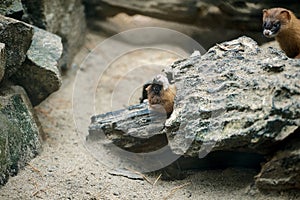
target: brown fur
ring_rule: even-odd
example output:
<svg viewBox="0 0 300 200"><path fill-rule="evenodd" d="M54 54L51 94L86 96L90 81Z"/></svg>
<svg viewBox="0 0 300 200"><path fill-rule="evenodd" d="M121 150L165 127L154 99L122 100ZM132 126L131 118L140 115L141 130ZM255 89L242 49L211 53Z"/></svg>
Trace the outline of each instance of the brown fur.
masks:
<svg viewBox="0 0 300 200"><path fill-rule="evenodd" d="M282 8L274 8L270 9L264 9L263 12L263 21L265 22L267 20L274 21L280 21L281 25L277 35L276 34L275 38L278 42L281 48L286 54L288 57L295 58L300 58L300 20L294 15L292 11Z"/></svg>
<svg viewBox="0 0 300 200"><path fill-rule="evenodd" d="M160 91L159 95L155 94L152 90L152 85L150 84L146 89L149 103L150 107L154 106L155 105L162 105L168 117L170 116L173 111L174 101L174 100L176 93L176 89L174 85L169 85L169 86L166 90L162 88Z"/></svg>

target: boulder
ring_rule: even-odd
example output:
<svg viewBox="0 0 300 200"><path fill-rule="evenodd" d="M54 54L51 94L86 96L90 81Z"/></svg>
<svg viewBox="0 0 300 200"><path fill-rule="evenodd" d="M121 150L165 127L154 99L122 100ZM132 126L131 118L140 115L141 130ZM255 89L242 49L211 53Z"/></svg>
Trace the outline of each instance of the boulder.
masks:
<svg viewBox="0 0 300 200"><path fill-rule="evenodd" d="M6 59L5 49L5 45L4 43L0 43L0 83L1 81L4 76L5 71Z"/></svg>
<svg viewBox="0 0 300 200"><path fill-rule="evenodd" d="M283 145L281 145L280 150L276 152L274 156L266 163L262 166L262 170L256 177L256 185L259 189L264 190L279 190L296 189L300 189L300 129L294 133L294 137L292 137Z"/></svg>
<svg viewBox="0 0 300 200"><path fill-rule="evenodd" d="M22 19L27 22L50 32L58 35L62 38L64 50L61 61L60 62L60 66L64 68L70 66L74 57L78 50L83 44L85 36L85 31L86 25L85 21L84 8L80 0L68 0L64 1L56 0L51 1L43 0L33 0L29 1L22 1L25 13Z"/></svg>
<svg viewBox="0 0 300 200"><path fill-rule="evenodd" d="M265 51L259 48L256 42L247 37L241 37L235 40L222 43L213 47L204 56L193 57L174 63L166 72L174 75L174 80L177 87L177 93L175 101L175 111L166 124L167 134L170 145L174 152L193 157L212 150L251 152L262 154L272 153L274 145L286 138L300 126L300 91L299 87L300 69L299 60L288 59L281 51L271 48Z"/></svg>
<svg viewBox="0 0 300 200"><path fill-rule="evenodd" d="M22 16L23 12L23 8L21 0L2 0L0 3L0 14L2 15L9 16L15 18L15 17L17 18L21 16Z"/></svg>
<svg viewBox="0 0 300 200"><path fill-rule="evenodd" d="M0 151L0 185L4 184L9 176L10 175L15 175L21 167L22 167L31 159L37 155L41 150L41 142L40 138L43 133L39 122L34 113L33 109L25 91L20 86L6 86L1 88L0 101Z"/></svg>
<svg viewBox="0 0 300 200"><path fill-rule="evenodd" d="M22 86L26 91L33 105L34 106L38 104L45 99L51 94L59 89L61 85L61 77L60 72L58 68L58 63L60 59L63 49L60 37L56 35L51 33L35 27L31 45L29 49L26 54L27 58L21 67L10 79L15 83Z"/></svg>
<svg viewBox="0 0 300 200"><path fill-rule="evenodd" d="M43 1L37 0L24 1L18 0L6 0L0 2L0 14L19 20L23 21L58 35L62 38L64 49L63 55L59 66L63 68L70 66L74 57L78 51L79 48L83 45L85 34L86 25L83 5L81 4L81 0L67 0L63 1L57 0L51 1L41 0Z"/></svg>
<svg viewBox="0 0 300 200"><path fill-rule="evenodd" d="M32 40L33 32L33 28L30 26L20 21L0 15L0 42L5 44L6 60L6 65L5 78L9 78L11 76L19 69L26 58L26 54L30 46Z"/></svg>
<svg viewBox="0 0 300 200"><path fill-rule="evenodd" d="M261 49L253 39L246 37L241 37L237 39L219 44L208 50L207 54L193 56L176 62L164 70L170 81L176 85L177 92L174 104L174 110L169 119L160 118L157 122L149 117L150 113L147 104L143 103L120 111L93 116L86 143L94 150L102 142L94 143L90 141L103 141L103 133L111 143L129 152L131 164L136 160L135 167L141 167L145 170L150 169L152 163L163 163L173 156L173 161L180 158L176 165L183 169L194 169L202 166L206 169L210 166L214 168L230 166L258 167L264 156L269 156L280 149L283 144L300 128L300 87L299 83L300 73L300 64L298 59L289 59L282 51L272 48ZM280 168L282 173L277 177L285 177L289 183L295 183L299 169L299 143L294 141L291 148L286 148L287 153L278 153L272 162L276 162L276 168ZM146 155L140 153L148 153L154 150L158 152L163 149L170 149L171 153L156 156L161 162L148 159ZM114 150L113 145L108 145L110 152ZM297 183L288 188L298 187ZM157 128L153 129L154 121ZM109 144L106 140L102 143ZM263 176L267 172L262 172ZM290 173L291 175L283 176Z"/></svg>

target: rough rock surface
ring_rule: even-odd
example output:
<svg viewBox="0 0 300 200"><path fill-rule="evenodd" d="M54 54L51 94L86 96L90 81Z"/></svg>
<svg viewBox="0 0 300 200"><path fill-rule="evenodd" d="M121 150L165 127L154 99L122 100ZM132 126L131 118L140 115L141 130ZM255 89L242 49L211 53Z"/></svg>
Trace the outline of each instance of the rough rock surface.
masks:
<svg viewBox="0 0 300 200"><path fill-rule="evenodd" d="M23 5L26 11L23 19L27 22L46 30L50 32L58 35L62 38L64 50L60 66L70 66L74 57L78 50L82 45L84 40L86 24L85 19L84 12L84 8L80 0L70 0L64 1L56 0L52 1L42 0L44 1L36 0L31 1L23 1Z"/></svg>
<svg viewBox="0 0 300 200"><path fill-rule="evenodd" d="M5 49L5 45L4 43L0 43L0 83L3 77L5 72L6 58Z"/></svg>
<svg viewBox="0 0 300 200"><path fill-rule="evenodd" d="M50 32L58 35L62 37L64 48L63 58L60 62L60 67L70 66L74 57L78 50L83 44L86 26L84 11L84 7L81 3L81 0L66 0L62 1L58 0L50 1L42 0L32 0L28 1L14 0L5 0L0 2L0 14L20 20L46 30Z"/></svg>
<svg viewBox="0 0 300 200"><path fill-rule="evenodd" d="M2 0L0 3L0 14L2 15L9 16L13 17L13 16L17 17L22 15L23 13L23 8L21 0Z"/></svg>
<svg viewBox="0 0 300 200"><path fill-rule="evenodd" d="M104 134L118 146L122 147L129 151L138 152L147 152L155 150L167 145L167 142L165 134L156 134L163 128L163 124L165 121L165 115L158 115L151 112L148 108L148 103L142 103L142 104L133 106L116 112L112 112L92 117L91 125L89 128L89 135L86 140L97 140L101 139L101 135L102 133L98 130L102 130ZM132 123L133 116L136 123Z"/></svg>
<svg viewBox="0 0 300 200"><path fill-rule="evenodd" d="M6 66L5 77L9 77L17 71L25 60L27 51L29 48L32 40L33 32L33 28L30 26L20 21L0 15L0 42L5 43L6 55Z"/></svg>
<svg viewBox="0 0 300 200"><path fill-rule="evenodd" d="M22 86L26 91L31 101L34 106L38 104L51 94L59 89L61 84L61 78L60 73L58 67L58 63L60 59L63 49L60 37L56 35L43 30L38 28L34 28L34 33L31 45L27 53L27 58L20 69L12 76L12 80L17 84Z"/></svg>
<svg viewBox="0 0 300 200"><path fill-rule="evenodd" d="M266 51L261 50L252 39L245 37L223 43L212 48L202 57L194 57L177 62L168 71L174 73L174 78L177 89L177 95L175 101L175 111L166 125L171 129L167 133L171 147L176 152L191 156L195 156L199 154L200 147L207 145L215 150L228 150L254 152L266 154L270 153L275 143L283 140L297 129L300 125L300 89L299 85L300 71L300 64L299 60L288 59L282 52L271 48ZM183 145L183 139L189 144L188 137L194 140L191 147Z"/></svg>
<svg viewBox="0 0 300 200"><path fill-rule="evenodd" d="M296 189L294 188L300 189L300 128L298 131L294 133L294 136L289 139L285 144L281 146L279 151L273 156L271 160L264 164L260 173L256 177L256 184L259 189L264 190L279 190Z"/></svg>
<svg viewBox="0 0 300 200"><path fill-rule="evenodd" d="M192 57L176 62L164 71L175 83L177 90L173 114L165 123L165 127L155 135L165 133L168 139L168 143L173 153L189 158L202 158L215 152L229 152L246 153L258 161L253 155L270 155L278 149L278 145L284 142L300 125L300 87L299 83L300 73L300 60L287 58L282 51L271 48L264 50L259 48L256 42L247 37L241 37L237 39L217 45L209 50L205 55ZM138 111L146 110L144 106L127 116L122 116L122 112L118 111L109 115L109 121L104 115L94 116L89 130L101 130L114 141L130 140L131 147L138 146L140 140L135 138L145 137L140 135L138 130L134 134L132 129L121 128L122 120L128 117L126 123L136 125L141 121L146 121L145 115ZM151 143L144 149L155 148L156 142ZM119 146L126 150L126 143L119 142ZM294 144L299 149L298 142ZM129 150L134 152L134 148ZM226 155L234 155L230 153Z"/></svg>
<svg viewBox="0 0 300 200"><path fill-rule="evenodd" d="M35 115L30 102L27 97L25 91L21 87L17 86L6 86L5 88L1 87L0 100L0 162L0 185L5 183L9 175L15 175L18 171L21 168L41 150L40 136L42 136L42 130L40 126L39 122Z"/></svg>

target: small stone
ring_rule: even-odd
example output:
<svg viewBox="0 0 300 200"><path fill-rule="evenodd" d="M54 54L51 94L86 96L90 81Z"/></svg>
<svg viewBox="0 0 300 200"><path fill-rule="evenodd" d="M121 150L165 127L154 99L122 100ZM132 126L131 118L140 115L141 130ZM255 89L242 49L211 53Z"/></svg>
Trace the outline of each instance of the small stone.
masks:
<svg viewBox="0 0 300 200"><path fill-rule="evenodd" d="M119 196L120 195L119 192L113 192L114 197L115 196Z"/></svg>

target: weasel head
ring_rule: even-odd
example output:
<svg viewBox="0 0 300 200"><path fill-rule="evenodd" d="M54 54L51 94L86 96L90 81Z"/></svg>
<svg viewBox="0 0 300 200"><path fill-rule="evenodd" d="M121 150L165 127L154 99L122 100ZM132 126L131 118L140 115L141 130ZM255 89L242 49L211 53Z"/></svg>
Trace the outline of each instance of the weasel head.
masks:
<svg viewBox="0 0 300 200"><path fill-rule="evenodd" d="M276 37L282 30L287 29L291 19L291 11L288 10L283 8L272 8L270 9L264 9L263 12L263 26L262 24L263 29L263 33L265 37L271 38Z"/></svg>
<svg viewBox="0 0 300 200"><path fill-rule="evenodd" d="M155 76L150 84L148 85L146 89L147 94L148 98L149 96L153 96L162 97L160 96L164 94L164 92L168 90L170 85L168 80L164 75L158 74L160 75Z"/></svg>
<svg viewBox="0 0 300 200"><path fill-rule="evenodd" d="M159 96L161 95L163 91L167 90L169 87L169 82L167 78L163 75L159 74L160 75L155 76L152 81L146 89L149 97L150 94L154 95Z"/></svg>
<svg viewBox="0 0 300 200"><path fill-rule="evenodd" d="M146 88L146 91L149 93L153 93L151 94L156 95L160 96L160 94L163 88L163 86L159 84L152 84Z"/></svg>
<svg viewBox="0 0 300 200"><path fill-rule="evenodd" d="M161 74L159 74L153 78L152 84L155 85L159 85L163 87L161 89L167 90L169 88L169 84L170 85L168 80L167 77Z"/></svg>

